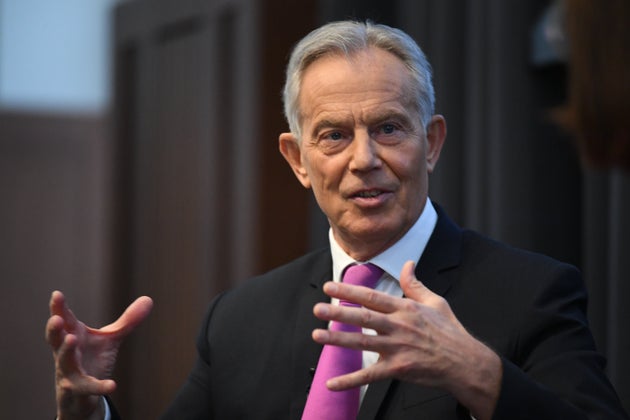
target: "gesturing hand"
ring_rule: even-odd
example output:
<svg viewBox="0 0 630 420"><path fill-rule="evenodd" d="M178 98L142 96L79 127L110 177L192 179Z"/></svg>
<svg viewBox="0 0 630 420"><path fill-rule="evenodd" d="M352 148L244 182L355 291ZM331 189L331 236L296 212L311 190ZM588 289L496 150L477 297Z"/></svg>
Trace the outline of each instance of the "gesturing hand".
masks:
<svg viewBox="0 0 630 420"><path fill-rule="evenodd" d="M65 298L61 292L53 291L50 302L50 317L46 325L46 340L52 348L55 362L57 413L59 419L86 419L96 411L100 396L109 394L115 390L116 384L110 378L114 368L121 341L149 315L153 303L149 297L143 296L134 301L115 322L99 329L90 328L77 319L65 303Z"/></svg>
<svg viewBox="0 0 630 420"><path fill-rule="evenodd" d="M414 275L414 262L406 263L401 271L400 282L405 298L394 297L368 288L338 283L326 283L323 290L332 297L355 302L363 306L359 308L345 307L322 303L315 305L314 312L317 317L324 320L333 320L375 330L377 335L337 332L319 329L313 331L313 338L317 343L338 345L355 349L373 351L379 354L378 362L361 370L329 380L327 386L335 391L367 384L387 378L394 378L407 382L444 389L450 392L479 419L490 417L498 397L502 372L500 359L496 354L467 331L453 313L447 301L424 286Z"/></svg>

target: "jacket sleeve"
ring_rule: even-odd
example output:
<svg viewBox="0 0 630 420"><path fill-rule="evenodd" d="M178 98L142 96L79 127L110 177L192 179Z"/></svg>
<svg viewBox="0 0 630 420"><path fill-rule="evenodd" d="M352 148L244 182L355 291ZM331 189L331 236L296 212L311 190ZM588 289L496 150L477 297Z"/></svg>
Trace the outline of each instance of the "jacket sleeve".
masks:
<svg viewBox="0 0 630 420"><path fill-rule="evenodd" d="M586 292L579 273L575 268L562 264L549 281L538 282L521 319L514 358L502 358L503 372L501 390L493 420L508 419L512 420L529 419L545 420L564 419L628 419L614 390L604 373L605 359L596 351L594 341L587 323L586 310L587 303Z"/></svg>
<svg viewBox="0 0 630 420"><path fill-rule="evenodd" d="M161 417L162 420L205 419L210 420L214 418L211 408L211 372L210 363L208 356L210 351L207 336L209 326L213 311L223 296L223 293L214 299L210 305L204 317L197 341L197 349L198 355L197 360L187 379L178 392L175 398L165 413Z"/></svg>

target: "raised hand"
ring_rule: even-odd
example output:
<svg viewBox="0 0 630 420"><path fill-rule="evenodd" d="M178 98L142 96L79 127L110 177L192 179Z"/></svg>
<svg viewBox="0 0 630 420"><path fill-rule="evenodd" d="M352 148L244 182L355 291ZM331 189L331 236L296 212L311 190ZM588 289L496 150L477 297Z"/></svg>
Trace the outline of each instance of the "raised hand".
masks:
<svg viewBox="0 0 630 420"><path fill-rule="evenodd" d="M313 331L313 339L320 344L331 344L379 353L379 361L373 365L350 374L331 379L327 384L330 389L340 390L367 384L387 378L393 378L421 385L444 389L450 392L479 419L490 418L498 397L502 371L500 359L493 351L476 339L466 330L453 313L447 301L427 288L414 277L414 262L407 262L401 271L400 284L406 298L395 297L367 288L338 283L327 283L323 289L329 296L358 303L362 308L344 307L322 303L315 305L314 312L317 317L324 320L333 320L375 330L376 336L352 333L334 332L320 329Z"/></svg>
<svg viewBox="0 0 630 420"><path fill-rule="evenodd" d="M61 292L53 291L50 301L50 317L46 325L46 340L52 348L55 363L57 414L59 420L98 418L100 396L109 394L115 390L116 384L111 378L120 345L125 337L148 316L154 303L149 297L143 296L134 301L115 322L99 329L92 328L79 321L68 307Z"/></svg>

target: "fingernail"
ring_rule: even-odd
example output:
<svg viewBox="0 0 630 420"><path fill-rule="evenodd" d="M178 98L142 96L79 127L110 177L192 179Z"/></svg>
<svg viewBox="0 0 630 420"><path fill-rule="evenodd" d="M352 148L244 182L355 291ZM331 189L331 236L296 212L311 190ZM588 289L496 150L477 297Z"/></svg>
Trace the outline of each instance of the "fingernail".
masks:
<svg viewBox="0 0 630 420"><path fill-rule="evenodd" d="M328 331L323 329L317 329L313 331L313 338L318 341L324 341L328 339Z"/></svg>
<svg viewBox="0 0 630 420"><path fill-rule="evenodd" d="M325 288L327 293L328 292L333 293L337 292L338 288L337 284L333 282L328 282L330 283L327 283Z"/></svg>
<svg viewBox="0 0 630 420"><path fill-rule="evenodd" d="M329 314L329 309L328 305L324 304L317 304L315 308L317 314L323 316L325 316Z"/></svg>

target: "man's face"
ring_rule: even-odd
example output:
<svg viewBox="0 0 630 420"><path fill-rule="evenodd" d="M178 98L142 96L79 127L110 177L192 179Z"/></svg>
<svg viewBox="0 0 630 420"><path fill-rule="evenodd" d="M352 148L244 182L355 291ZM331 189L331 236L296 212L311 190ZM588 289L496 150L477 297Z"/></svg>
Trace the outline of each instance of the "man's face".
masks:
<svg viewBox="0 0 630 420"><path fill-rule="evenodd" d="M336 240L349 255L358 260L366 260L385 250L402 237L418 218L425 205L428 189L428 176L437 161L445 133L445 125L442 117L434 116L426 136L413 96L409 71L397 57L383 50L371 48L349 58L335 55L318 59L307 68L303 76L300 98L302 137L301 143L289 133L280 135L280 149L303 185L313 189L318 204L327 216Z"/></svg>

